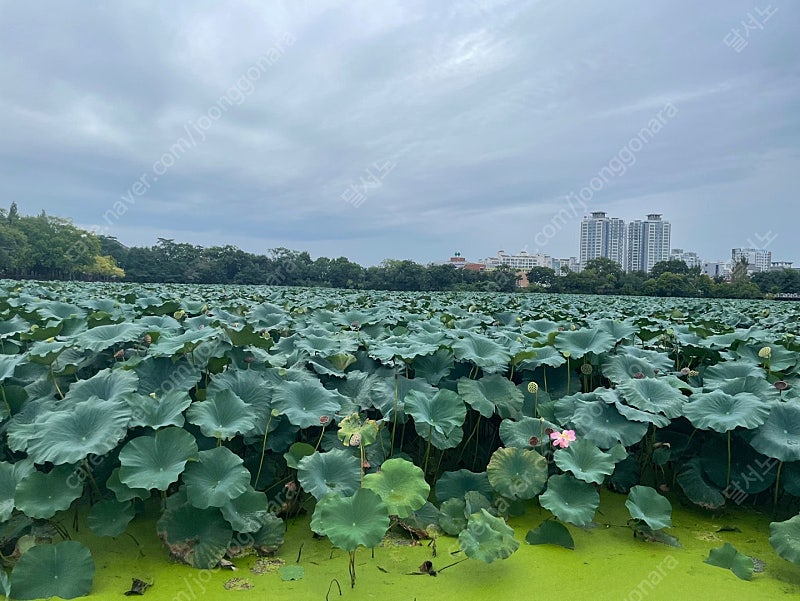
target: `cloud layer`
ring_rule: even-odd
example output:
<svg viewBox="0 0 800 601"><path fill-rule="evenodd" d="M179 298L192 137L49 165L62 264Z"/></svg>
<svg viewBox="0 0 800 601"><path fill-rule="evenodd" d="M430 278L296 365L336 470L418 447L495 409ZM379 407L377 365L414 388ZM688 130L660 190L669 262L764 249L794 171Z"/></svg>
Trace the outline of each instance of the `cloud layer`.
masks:
<svg viewBox="0 0 800 601"><path fill-rule="evenodd" d="M279 246L374 264L388 257L434 262L458 250L471 259L520 248L562 256L576 255L580 217L585 210L600 210L631 220L657 211L673 224L673 246L694 250L709 259L727 257L732 246L752 246L769 233L774 259L800 260L795 232L800 217L793 176L800 171L800 46L792 25L800 21L800 7L787 2L758 5L729 0L680 7L670 2L532 0L247 2L94 6L79 1L25 4L0 1L0 189L4 206L16 199L23 214L46 210L115 236L129 245L150 245L160 237L206 245L232 243L255 253ZM606 167L601 187L594 181L591 199L545 236L539 234ZM634 146L632 141L669 105L675 110L658 131ZM607 169L625 148L634 152L623 169ZM749 36L733 44L733 29Z"/></svg>

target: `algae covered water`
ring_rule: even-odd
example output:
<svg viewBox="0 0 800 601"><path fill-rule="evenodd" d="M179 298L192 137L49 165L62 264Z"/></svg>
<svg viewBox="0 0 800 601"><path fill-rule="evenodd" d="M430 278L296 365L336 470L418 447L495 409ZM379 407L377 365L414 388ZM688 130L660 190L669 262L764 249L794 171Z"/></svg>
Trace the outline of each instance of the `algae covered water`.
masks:
<svg viewBox="0 0 800 601"><path fill-rule="evenodd" d="M222 569L200 570L168 561L168 552L155 533L155 507L148 507L148 514L135 521L129 531L138 542L125 535L112 539L94 537L84 526L74 536L92 548L97 570L90 599L114 599L130 589L133 577L149 584L144 596L152 601L187 601L197 599L276 599L288 601L314 599L438 600L479 601L490 599L587 599L623 601L693 599L748 601L797 598L800 593L800 568L778 557L767 541L769 517L748 510L734 509L717 518L673 503L673 527L668 532L679 539L682 549L636 539L626 524L628 517L623 496L604 491L595 524L585 529L568 526L575 541L575 550L547 545L531 546L524 542L526 532L552 516L532 503L523 516L509 520L522 546L509 559L488 564L469 559L448 567L463 558L456 539L445 535L436 540L436 558L430 540L412 544L403 536L389 537L372 554L370 549L359 549L356 558L358 577L355 589L349 587L347 554L333 547L326 539L313 538L306 515L289 521L285 543L273 558L244 557L236 561L236 571ZM740 580L730 571L703 563L710 550L728 542L765 565L752 581ZM438 572L435 577L419 572L421 565L428 560ZM288 571L282 566L302 568ZM288 575L299 580L283 580Z"/></svg>

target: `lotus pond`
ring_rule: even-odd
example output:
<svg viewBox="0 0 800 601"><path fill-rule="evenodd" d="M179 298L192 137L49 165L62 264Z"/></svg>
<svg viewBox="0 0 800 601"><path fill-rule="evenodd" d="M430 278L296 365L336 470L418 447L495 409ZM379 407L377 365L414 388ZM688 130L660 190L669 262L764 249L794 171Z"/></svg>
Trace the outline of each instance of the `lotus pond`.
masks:
<svg viewBox="0 0 800 601"><path fill-rule="evenodd" d="M671 599L685 586L709 592L707 598L773 599L800 593L800 342L796 338L800 305L792 303L514 294L424 294L253 287L2 282L0 286L0 380L3 458L0 462L0 590L13 599L144 594L153 599L239 598L484 599L491 595L567 594L570 598Z"/></svg>

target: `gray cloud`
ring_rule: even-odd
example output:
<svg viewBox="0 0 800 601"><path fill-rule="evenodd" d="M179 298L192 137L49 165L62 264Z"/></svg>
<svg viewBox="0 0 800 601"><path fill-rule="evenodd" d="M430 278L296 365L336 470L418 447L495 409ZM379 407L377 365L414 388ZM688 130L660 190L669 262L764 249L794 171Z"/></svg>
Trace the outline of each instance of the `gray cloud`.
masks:
<svg viewBox="0 0 800 601"><path fill-rule="evenodd" d="M104 7L76 1L24 4L0 1L0 182L4 205L16 199L23 212L71 216L80 226L105 226L127 244L151 244L160 236L201 244L235 244L257 253L278 245L373 264L387 257L439 260L458 250L471 258L523 248L538 250L533 237L565 204L567 195L584 187L670 102L678 111L636 154L636 162L594 194L588 208L632 219L659 211L673 223L673 243L711 258L726 257L732 248L769 231L778 236L770 246L776 259L800 260L792 228L800 217L790 177L800 169L800 77L796 61L800 47L792 28L800 14L794 3L717 0L701 5L622 0L600 3L513 0L293 2L169 5L152 2ZM779 9L739 52L725 44L724 37L760 6ZM558 256L577 255L578 216L539 249ZM387 160L396 166L373 185L357 208L341 197ZM110 224L104 218L145 174L150 185ZM172 162L160 176L154 164Z"/></svg>

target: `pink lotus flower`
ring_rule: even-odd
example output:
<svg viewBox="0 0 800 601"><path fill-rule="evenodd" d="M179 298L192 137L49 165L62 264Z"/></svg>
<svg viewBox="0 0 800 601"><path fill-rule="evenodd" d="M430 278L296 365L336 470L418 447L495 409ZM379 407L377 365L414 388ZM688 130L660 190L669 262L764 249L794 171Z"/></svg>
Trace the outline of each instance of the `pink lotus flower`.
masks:
<svg viewBox="0 0 800 601"><path fill-rule="evenodd" d="M553 432L549 435L554 446L563 448L567 448L571 442L576 441L575 430L565 430L561 432Z"/></svg>

